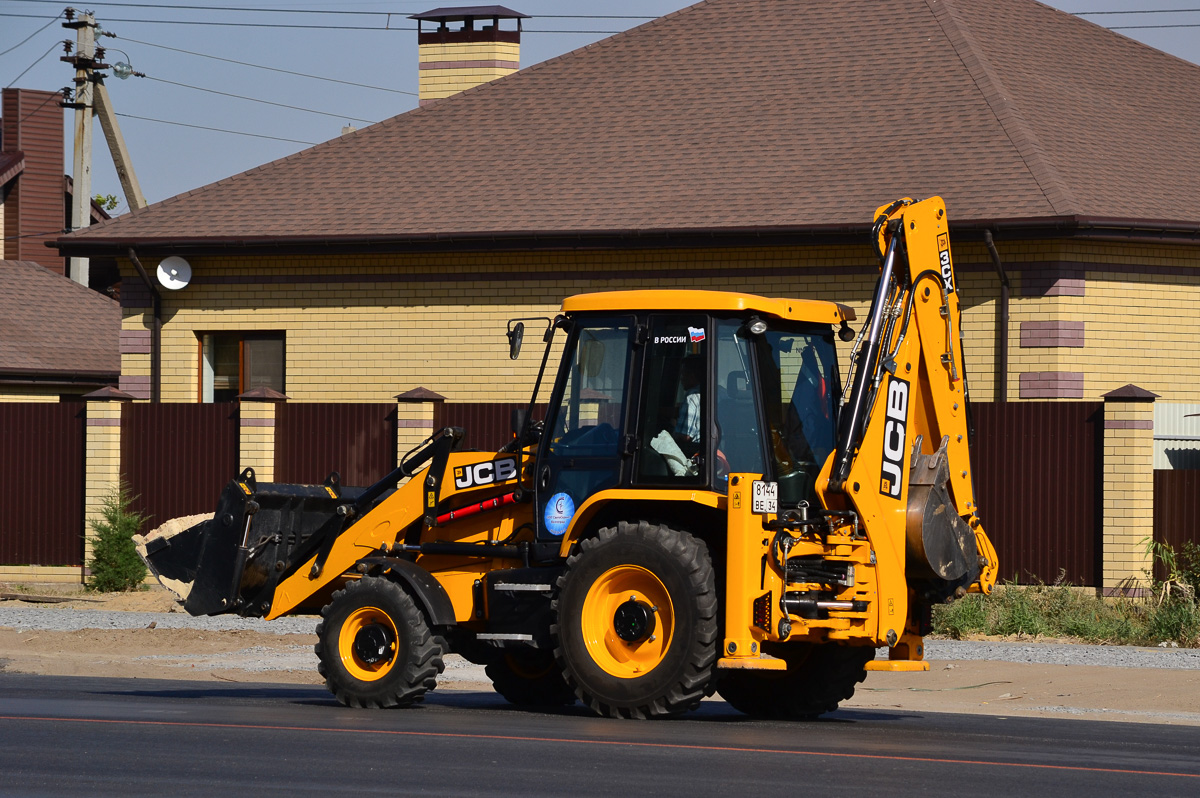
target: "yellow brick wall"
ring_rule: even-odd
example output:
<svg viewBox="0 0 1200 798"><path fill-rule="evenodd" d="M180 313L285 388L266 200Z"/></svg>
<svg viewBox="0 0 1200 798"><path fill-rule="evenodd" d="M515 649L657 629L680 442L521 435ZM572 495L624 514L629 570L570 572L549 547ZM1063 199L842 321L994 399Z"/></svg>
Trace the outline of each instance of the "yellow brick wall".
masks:
<svg viewBox="0 0 1200 798"><path fill-rule="evenodd" d="M50 393L33 388L24 389L15 387L9 387L0 392L0 402L37 402L56 403L60 400L58 392Z"/></svg>
<svg viewBox="0 0 1200 798"><path fill-rule="evenodd" d="M198 332L285 330L287 393L294 401L391 401L396 394L421 385L446 396L449 401L525 401L535 375L540 347L533 337L518 362L508 361L504 331L507 318L555 314L563 297L580 292L661 287L712 289L841 301L865 318L876 275L874 257L868 247L839 247L529 253L446 254L272 258L192 258L196 278L186 290L164 294L163 401L194 402L198 391ZM1084 399L1093 400L1129 382L1160 394L1164 401L1200 401L1200 315L1190 311L1200 302L1200 254L1183 247L1088 246L1054 241L997 244L1007 265L1098 262L1086 271L1086 296L1025 296L1021 289L1024 272L1011 271L1008 399L1018 400L1021 373L1049 371L1086 372ZM973 400L993 400L996 310L1000 284L982 243L954 245L963 319L964 357ZM1023 321L1084 321L1085 347L1021 348ZM1113 271L1107 262L1197 271L1195 275L1135 275ZM149 375L149 355L123 355L123 375ZM125 309L125 329L147 329L149 309ZM263 275L263 283L212 283L212 279ZM844 373L849 345L840 344ZM296 283L272 282L285 276L300 278Z"/></svg>
<svg viewBox="0 0 1200 798"><path fill-rule="evenodd" d="M472 61L481 62L476 65L450 68L420 69L418 77L418 92L420 100L424 101L444 98L515 72L515 69L489 66L482 62L497 61L519 62L519 44L507 42L474 42L451 44L423 44L419 46L419 62L423 64Z"/></svg>
<svg viewBox="0 0 1200 798"><path fill-rule="evenodd" d="M1153 530L1153 428L1153 406L1152 402L1108 402L1105 406L1103 507L1103 586L1107 589L1120 587L1141 588L1146 586L1151 563L1145 545ZM1145 428L1118 428L1122 422L1140 424Z"/></svg>
<svg viewBox="0 0 1200 798"><path fill-rule="evenodd" d="M85 540L85 563L91 556L93 534L91 528L91 521L101 518L102 503L117 490L120 477L120 437L121 401L92 401L87 403L85 458L84 536Z"/></svg>
<svg viewBox="0 0 1200 798"><path fill-rule="evenodd" d="M249 467L254 469L256 482L274 482L275 444L274 425L276 417L274 402L241 402L240 410L239 469Z"/></svg>

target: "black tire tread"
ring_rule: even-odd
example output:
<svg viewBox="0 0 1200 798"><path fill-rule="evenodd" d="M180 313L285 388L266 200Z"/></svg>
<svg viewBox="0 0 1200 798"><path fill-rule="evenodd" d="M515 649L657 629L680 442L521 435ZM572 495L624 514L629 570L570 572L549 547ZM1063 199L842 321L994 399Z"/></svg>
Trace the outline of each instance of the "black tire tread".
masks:
<svg viewBox="0 0 1200 798"><path fill-rule="evenodd" d="M313 647L319 661L318 672L324 677L329 690L344 706L360 708L380 708L407 707L422 700L427 692L435 689L437 677L444 670L443 645L440 638L432 634L423 613L414 600L396 583L382 577L366 577L351 582L331 596L330 602L321 611L322 619L316 626L317 644ZM397 672L376 682L366 683L354 678L341 667L335 643L327 656L325 641L325 630L331 616L339 612L344 602L358 603L366 600L373 592L379 595L376 604L391 603L397 617L392 617L408 650L402 652L402 661L397 663Z"/></svg>
<svg viewBox="0 0 1200 798"><path fill-rule="evenodd" d="M642 520L636 523L622 521L615 527L602 527L596 536L583 539L575 552L568 558L565 571L558 581L559 596L570 579L574 568L600 548L616 544L622 539L631 539L658 546L681 566L686 576L687 588L697 611L696 626L687 637L688 648L682 673L663 694L648 697L634 706L620 706L595 695L573 675L572 668L559 638L560 624L553 625L551 630L556 643L555 656L563 670L564 679L581 701L599 715L617 718L643 719L678 715L696 708L704 697L712 694L717 657L718 615L719 603L715 585L715 576L706 544L688 533ZM553 607L557 615L560 600L555 600Z"/></svg>
<svg viewBox="0 0 1200 798"><path fill-rule="evenodd" d="M485 673L491 681L496 692L516 706L549 708L573 705L577 700L574 690L566 683L551 652L539 649L519 653L499 651L485 666ZM515 657L530 669L539 672L534 676L528 676L514 669L507 656Z"/></svg>
<svg viewBox="0 0 1200 798"><path fill-rule="evenodd" d="M852 647L834 644L814 645L801 656L787 649L784 643L774 651L788 661L788 670L784 672L757 673L750 671L727 672L718 679L716 686L718 694L737 710L753 717L779 719L811 719L835 710L841 702L852 698L857 685L866 678L865 664L874 658L874 647Z"/></svg>

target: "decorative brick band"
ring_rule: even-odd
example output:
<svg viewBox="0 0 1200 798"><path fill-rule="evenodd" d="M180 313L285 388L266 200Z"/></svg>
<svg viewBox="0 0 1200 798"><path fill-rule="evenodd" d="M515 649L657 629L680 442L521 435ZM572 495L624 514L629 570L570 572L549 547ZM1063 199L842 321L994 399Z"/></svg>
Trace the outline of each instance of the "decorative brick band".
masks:
<svg viewBox="0 0 1200 798"><path fill-rule="evenodd" d="M120 330L119 349L121 354L151 354L151 330Z"/></svg>
<svg viewBox="0 0 1200 798"><path fill-rule="evenodd" d="M482 60L436 61L419 62L419 70L460 69L493 68L518 70L520 66L518 61L500 60Z"/></svg>
<svg viewBox="0 0 1200 798"><path fill-rule="evenodd" d="M275 418L251 418L243 417L240 421L240 426L245 427L275 427Z"/></svg>
<svg viewBox="0 0 1200 798"><path fill-rule="evenodd" d="M1084 372L1049 371L1047 372L1029 372L1020 374L1019 399L1082 399L1084 392Z"/></svg>
<svg viewBox="0 0 1200 798"><path fill-rule="evenodd" d="M1031 297L1062 296L1086 296L1085 270L1079 266L1070 267L1060 264L1049 264L1041 268L1034 264L1005 264L1008 272L1021 271L1020 291L1022 296Z"/></svg>
<svg viewBox="0 0 1200 798"><path fill-rule="evenodd" d="M1136 429L1153 430L1155 423L1151 420L1132 420L1106 419L1104 422L1104 429Z"/></svg>
<svg viewBox="0 0 1200 798"><path fill-rule="evenodd" d="M1081 321L1027 321L1020 324L1020 348L1053 347L1071 347L1080 348L1085 345L1085 323Z"/></svg>
<svg viewBox="0 0 1200 798"><path fill-rule="evenodd" d="M103 427L121 427L121 418L86 418L86 426Z"/></svg>
<svg viewBox="0 0 1200 798"><path fill-rule="evenodd" d="M150 376L128 376L122 375L119 380L119 389L131 395L136 399L150 399Z"/></svg>
<svg viewBox="0 0 1200 798"><path fill-rule="evenodd" d="M432 419L428 420L416 419L397 419L397 426L400 428L422 428L429 429L433 428L433 423Z"/></svg>

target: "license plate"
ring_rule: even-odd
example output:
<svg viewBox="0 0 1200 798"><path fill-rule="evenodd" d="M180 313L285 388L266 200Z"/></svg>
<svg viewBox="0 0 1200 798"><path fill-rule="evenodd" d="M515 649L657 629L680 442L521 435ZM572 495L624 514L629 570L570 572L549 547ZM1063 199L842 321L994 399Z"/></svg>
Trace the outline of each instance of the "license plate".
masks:
<svg viewBox="0 0 1200 798"><path fill-rule="evenodd" d="M773 482L755 481L752 484L752 511L759 514L778 513L778 484Z"/></svg>

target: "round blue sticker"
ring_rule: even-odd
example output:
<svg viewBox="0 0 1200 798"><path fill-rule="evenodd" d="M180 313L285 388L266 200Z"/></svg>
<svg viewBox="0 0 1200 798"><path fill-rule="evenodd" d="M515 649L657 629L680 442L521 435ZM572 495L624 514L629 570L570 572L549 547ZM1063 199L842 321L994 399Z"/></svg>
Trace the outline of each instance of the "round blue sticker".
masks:
<svg viewBox="0 0 1200 798"><path fill-rule="evenodd" d="M571 496L563 491L552 496L547 503L544 514L545 527L550 534L560 536L565 533L575 512L575 506Z"/></svg>

